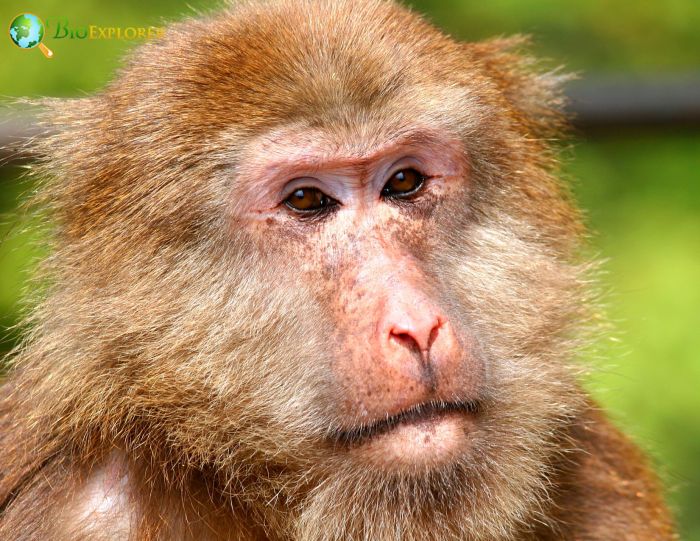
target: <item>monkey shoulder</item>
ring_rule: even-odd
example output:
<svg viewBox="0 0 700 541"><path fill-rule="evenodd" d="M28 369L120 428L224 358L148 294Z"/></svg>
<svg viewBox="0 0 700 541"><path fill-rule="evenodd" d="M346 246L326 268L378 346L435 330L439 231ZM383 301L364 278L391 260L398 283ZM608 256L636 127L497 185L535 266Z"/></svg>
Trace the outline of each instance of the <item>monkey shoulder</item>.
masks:
<svg viewBox="0 0 700 541"><path fill-rule="evenodd" d="M573 427L571 434L576 451L562 460L559 488L555 493L555 515L561 531L568 532L563 537L567 539L598 541L613 539L636 541L661 541L678 539L672 519L663 499L662 488L647 459L640 449L609 420L595 404L591 404Z"/></svg>

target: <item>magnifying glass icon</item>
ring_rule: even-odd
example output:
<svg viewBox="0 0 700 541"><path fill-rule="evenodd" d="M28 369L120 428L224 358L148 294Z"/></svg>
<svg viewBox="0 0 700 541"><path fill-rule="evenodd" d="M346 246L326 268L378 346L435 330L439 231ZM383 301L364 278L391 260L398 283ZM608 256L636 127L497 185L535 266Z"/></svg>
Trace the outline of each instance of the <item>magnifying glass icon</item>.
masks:
<svg viewBox="0 0 700 541"><path fill-rule="evenodd" d="M10 37L14 44L23 49L30 49L38 47L46 58L52 59L54 52L42 43L45 31L45 26L42 20L36 15L29 13L23 13L16 16L10 24L9 31Z"/></svg>

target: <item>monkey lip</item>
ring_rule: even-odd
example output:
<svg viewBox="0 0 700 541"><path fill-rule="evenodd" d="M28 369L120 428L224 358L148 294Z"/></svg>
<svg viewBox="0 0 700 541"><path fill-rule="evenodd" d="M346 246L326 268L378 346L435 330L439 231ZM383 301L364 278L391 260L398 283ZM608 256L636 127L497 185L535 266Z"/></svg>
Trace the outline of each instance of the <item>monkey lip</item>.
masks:
<svg viewBox="0 0 700 541"><path fill-rule="evenodd" d="M459 402L433 402L421 403L393 415L369 424L363 425L347 430L338 431L335 435L335 440L343 445L355 446L389 433L402 426L418 425L429 425L437 423L447 417L457 414L473 416L479 412L480 407L477 401L461 401Z"/></svg>

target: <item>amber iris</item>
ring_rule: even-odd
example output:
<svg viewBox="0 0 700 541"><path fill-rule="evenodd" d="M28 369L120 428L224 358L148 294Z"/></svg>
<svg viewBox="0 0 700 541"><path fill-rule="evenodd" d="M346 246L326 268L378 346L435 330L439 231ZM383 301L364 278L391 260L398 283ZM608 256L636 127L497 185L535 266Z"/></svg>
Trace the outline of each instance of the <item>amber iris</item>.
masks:
<svg viewBox="0 0 700 541"><path fill-rule="evenodd" d="M398 197L402 197L411 195L417 191L422 185L425 179L423 175L414 169L409 168L398 171L391 177L382 190L383 196Z"/></svg>
<svg viewBox="0 0 700 541"><path fill-rule="evenodd" d="M322 209L330 206L332 199L325 195L323 192L316 188L299 188L292 193L285 201L286 205L291 208L298 211L313 211Z"/></svg>

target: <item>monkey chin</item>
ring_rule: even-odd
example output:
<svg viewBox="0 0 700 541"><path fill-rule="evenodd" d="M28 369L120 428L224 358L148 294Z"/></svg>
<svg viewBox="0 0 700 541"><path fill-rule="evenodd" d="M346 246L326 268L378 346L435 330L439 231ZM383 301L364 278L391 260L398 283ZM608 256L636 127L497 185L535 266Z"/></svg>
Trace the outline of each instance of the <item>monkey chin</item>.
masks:
<svg viewBox="0 0 700 541"><path fill-rule="evenodd" d="M400 473L417 473L428 470L439 469L452 463L468 452L470 440L469 435L476 427L475 413L464 408L432 409L412 411L376 425L363 434L350 444L350 452L354 458L385 470Z"/></svg>

